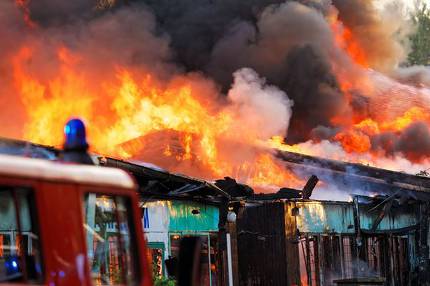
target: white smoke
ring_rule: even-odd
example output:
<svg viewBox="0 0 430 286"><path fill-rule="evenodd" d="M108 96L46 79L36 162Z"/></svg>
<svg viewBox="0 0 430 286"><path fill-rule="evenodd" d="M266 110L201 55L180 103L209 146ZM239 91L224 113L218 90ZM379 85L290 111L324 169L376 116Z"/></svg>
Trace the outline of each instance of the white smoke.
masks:
<svg viewBox="0 0 430 286"><path fill-rule="evenodd" d="M234 83L228 93L228 99L232 102L229 108L237 117L235 127L241 134L240 130L253 131L257 132L257 139L266 140L276 135L282 134L286 134L292 111L293 102L289 100L285 92L275 86L266 84L266 80L259 77L255 71L249 68L244 68L237 71L233 74L234 78Z"/></svg>
<svg viewBox="0 0 430 286"><path fill-rule="evenodd" d="M357 163L368 166L387 169L390 170L412 174L416 174L427 169L430 164L428 160L421 163L414 163L407 159L401 154L396 154L390 157L376 157L369 153L347 153L338 142L331 142L327 140L323 140L320 142L314 142L310 140L306 142L295 145L294 146L299 148L303 154L311 156L323 157L328 159L353 163Z"/></svg>

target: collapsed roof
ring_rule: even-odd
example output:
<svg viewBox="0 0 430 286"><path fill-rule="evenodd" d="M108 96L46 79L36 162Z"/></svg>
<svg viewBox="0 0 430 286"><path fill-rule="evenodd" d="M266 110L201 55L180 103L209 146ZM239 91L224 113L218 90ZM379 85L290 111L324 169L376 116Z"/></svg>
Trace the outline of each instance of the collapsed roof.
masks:
<svg viewBox="0 0 430 286"><path fill-rule="evenodd" d="M139 185L139 191L141 195L147 198L166 198L201 200L210 203L218 203L222 201L230 199L230 195L216 185L204 180L193 178L180 174L174 174L148 163L138 162L134 163L130 161L126 161L107 157L100 157L100 165L110 167L120 168L132 174L136 179Z"/></svg>
<svg viewBox="0 0 430 286"><path fill-rule="evenodd" d="M226 177L213 183L203 180L169 172L152 164L130 160L126 161L113 158L95 156L99 165L121 168L133 174L139 184L141 194L150 196L201 199L216 202L220 200L235 198L272 199L280 199L297 198L308 199L319 179L323 181L328 178L330 183L335 185L339 189L347 191L353 191L358 187L371 193L385 196L402 197L409 199L430 201L430 178L398 172L358 164L337 161L290 152L278 152L276 156L285 162L287 168L299 173L304 177L309 179L305 187L301 190L282 188L276 194L254 194L253 190L248 186L237 183L234 179ZM26 141L10 139L0 137L0 152L5 154L52 160L58 160L62 151L54 147L36 144Z"/></svg>
<svg viewBox="0 0 430 286"><path fill-rule="evenodd" d="M370 194L390 195L399 194L412 198L422 200L430 200L430 177L410 174L372 167L361 164L344 162L305 155L292 152L281 151L277 153L277 157L285 162L287 168L299 173L303 176L317 175L320 180L329 182L334 185L339 189L355 191L359 189L364 190Z"/></svg>
<svg viewBox="0 0 430 286"><path fill-rule="evenodd" d="M57 159L60 151L54 147L36 144L27 141L11 139L7 138L0 137L0 153L5 154L19 156L44 159L53 160Z"/></svg>
<svg viewBox="0 0 430 286"><path fill-rule="evenodd" d="M93 155L95 163L102 166L120 168L133 175L139 185L139 191L142 197L147 197L173 199L203 200L208 203L217 203L223 200L228 200L230 195L215 185L207 181L178 174L171 173L150 163L133 161L126 161L112 158ZM36 144L26 141L4 138L0 138L0 153L5 154L33 158L37 158L51 160L59 160L62 151L54 147Z"/></svg>

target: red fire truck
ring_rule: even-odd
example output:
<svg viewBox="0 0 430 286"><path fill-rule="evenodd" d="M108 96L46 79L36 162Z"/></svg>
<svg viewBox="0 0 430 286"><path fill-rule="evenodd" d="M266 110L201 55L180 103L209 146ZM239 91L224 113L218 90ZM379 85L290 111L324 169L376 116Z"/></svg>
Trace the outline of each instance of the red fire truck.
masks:
<svg viewBox="0 0 430 286"><path fill-rule="evenodd" d="M151 276L145 254L145 247L136 192L135 184L128 174L118 169L106 168L0 155L0 285L10 284L67 285L152 285Z"/></svg>
<svg viewBox="0 0 430 286"><path fill-rule="evenodd" d="M23 285L27 284L76 286L81 285L152 285L151 273L145 253L145 245L141 223L141 218L134 180L126 173L119 169L91 166L91 158L87 152L88 146L85 136L85 127L80 119L73 119L66 125L63 158L60 162L0 155L0 285Z"/></svg>

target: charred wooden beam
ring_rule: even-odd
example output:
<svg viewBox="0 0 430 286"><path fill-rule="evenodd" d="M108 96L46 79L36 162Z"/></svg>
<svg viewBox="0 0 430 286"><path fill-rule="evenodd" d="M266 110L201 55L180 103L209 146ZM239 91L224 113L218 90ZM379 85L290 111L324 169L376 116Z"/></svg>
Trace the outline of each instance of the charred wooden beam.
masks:
<svg viewBox="0 0 430 286"><path fill-rule="evenodd" d="M313 189L314 189L317 184L319 180L317 176L313 175L308 179L308 180L306 184L303 189L302 194L302 198L304 199L308 199L311 197Z"/></svg>
<svg viewBox="0 0 430 286"><path fill-rule="evenodd" d="M188 177L184 175L175 174L159 169L155 169L144 166L121 160L105 157L100 157L99 160L101 166L113 167L122 169L130 173L135 176L138 181L140 177L149 182L150 181L158 181L166 185L170 185L170 190L176 189L176 193L181 188L189 185L200 187L197 189L202 191L202 196L213 196L222 197L230 199L230 195L215 185L206 181L195 178ZM193 187L192 191L197 190Z"/></svg>
<svg viewBox="0 0 430 286"><path fill-rule="evenodd" d="M376 231L377 228L382 220L390 211L393 205L393 199L392 199L387 202L386 202L384 206L380 212L378 216L375 220L372 226L371 230L372 232Z"/></svg>
<svg viewBox="0 0 430 286"><path fill-rule="evenodd" d="M361 189L366 189L379 192L379 193L390 195L398 191L409 192L410 196L416 199L425 200L430 200L430 178L418 176L366 166L359 164L347 163L315 157L289 152L278 152L277 157L281 159L286 163L286 167L294 171L300 172L301 174L310 175L317 174L320 180L324 180L324 178L330 178L332 184L336 184L340 189L345 188L350 188L354 186L360 186Z"/></svg>
<svg viewBox="0 0 430 286"><path fill-rule="evenodd" d="M430 191L430 178L426 177L413 175L364 165L355 163L350 163L333 160L310 156L292 152L279 151L276 156L288 163L298 164L305 166L312 166L319 169L326 169L337 172L346 174L348 176L356 176L364 178L375 179L383 181L390 185L397 185L401 187L414 189L415 190Z"/></svg>

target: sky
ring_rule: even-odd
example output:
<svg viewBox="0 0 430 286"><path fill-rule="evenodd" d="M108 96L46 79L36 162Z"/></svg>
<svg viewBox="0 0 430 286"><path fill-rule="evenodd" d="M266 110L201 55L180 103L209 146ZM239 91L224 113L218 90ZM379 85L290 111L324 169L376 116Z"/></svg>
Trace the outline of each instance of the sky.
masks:
<svg viewBox="0 0 430 286"><path fill-rule="evenodd" d="M396 1L401 2L409 9L413 9L417 1L420 2L425 2L429 4L430 4L430 0L398 0ZM375 4L380 7L382 7L386 4L393 2L395 0L375 0Z"/></svg>

